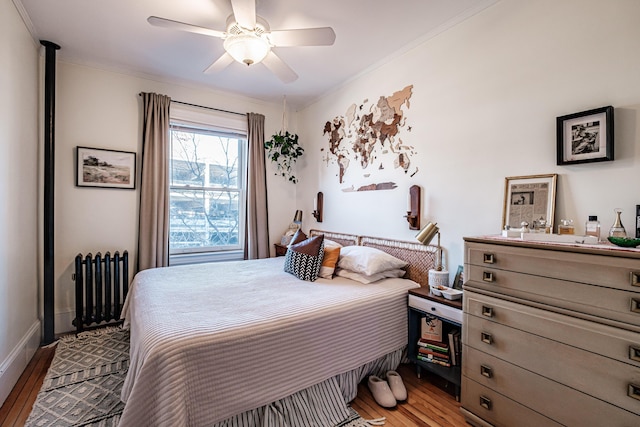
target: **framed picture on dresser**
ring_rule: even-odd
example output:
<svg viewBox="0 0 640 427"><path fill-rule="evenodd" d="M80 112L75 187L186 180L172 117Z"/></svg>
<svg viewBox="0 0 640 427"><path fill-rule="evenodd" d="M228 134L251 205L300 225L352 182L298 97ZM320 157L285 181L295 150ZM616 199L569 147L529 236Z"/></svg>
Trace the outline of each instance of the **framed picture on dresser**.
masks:
<svg viewBox="0 0 640 427"><path fill-rule="evenodd" d="M526 222L531 229L535 225L542 227L552 227L554 223L556 189L557 183L557 174L547 174L543 175L505 177L505 182L502 227L519 228Z"/></svg>

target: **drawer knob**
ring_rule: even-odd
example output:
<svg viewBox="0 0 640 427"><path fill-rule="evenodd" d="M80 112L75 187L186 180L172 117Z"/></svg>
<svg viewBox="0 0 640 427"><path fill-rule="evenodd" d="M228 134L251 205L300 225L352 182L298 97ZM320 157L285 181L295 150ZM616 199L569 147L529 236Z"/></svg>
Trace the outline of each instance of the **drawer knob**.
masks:
<svg viewBox="0 0 640 427"><path fill-rule="evenodd" d="M493 377L492 368L489 367L484 365L481 365L480 370L481 375L482 375L488 378L492 378Z"/></svg>
<svg viewBox="0 0 640 427"><path fill-rule="evenodd" d="M640 286L640 273L636 272L630 272L630 282L631 286Z"/></svg>
<svg viewBox="0 0 640 427"><path fill-rule="evenodd" d="M481 341L485 343L490 345L493 343L493 339L491 334L483 332L481 334Z"/></svg>
<svg viewBox="0 0 640 427"><path fill-rule="evenodd" d="M485 271L484 270L482 280L486 282L494 282L495 280L495 278L493 272L489 272Z"/></svg>
<svg viewBox="0 0 640 427"><path fill-rule="evenodd" d="M493 309L492 307L488 307L483 305L482 308L482 315L488 317L493 317Z"/></svg>
<svg viewBox="0 0 640 427"><path fill-rule="evenodd" d="M495 262L495 255L491 253L484 253L483 258L483 262L486 264L494 264Z"/></svg>
<svg viewBox="0 0 640 427"><path fill-rule="evenodd" d="M631 306L630 310L633 312L638 313L640 313L640 299L636 298L631 298Z"/></svg>
<svg viewBox="0 0 640 427"><path fill-rule="evenodd" d="M634 346L630 346L629 349L629 358L634 361L640 362L640 347Z"/></svg>
<svg viewBox="0 0 640 427"><path fill-rule="evenodd" d="M635 399L640 400L640 385L633 384L629 384L628 387L628 396Z"/></svg>
<svg viewBox="0 0 640 427"><path fill-rule="evenodd" d="M492 408L492 403L490 398L484 396L480 396L480 406L488 410L491 410Z"/></svg>

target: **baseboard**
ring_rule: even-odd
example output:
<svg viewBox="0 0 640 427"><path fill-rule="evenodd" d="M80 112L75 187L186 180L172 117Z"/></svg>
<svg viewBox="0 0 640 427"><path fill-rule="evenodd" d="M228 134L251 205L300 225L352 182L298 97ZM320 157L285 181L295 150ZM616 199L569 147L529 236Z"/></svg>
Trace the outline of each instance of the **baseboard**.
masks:
<svg viewBox="0 0 640 427"><path fill-rule="evenodd" d="M71 332L75 332L75 328L72 323L75 318L75 309L66 309L68 310L59 311L54 314L54 334L63 334Z"/></svg>
<svg viewBox="0 0 640 427"><path fill-rule="evenodd" d="M2 405L8 396L34 355L40 345L41 339L41 321L37 320L18 344L11 352L6 359L0 365L0 405Z"/></svg>

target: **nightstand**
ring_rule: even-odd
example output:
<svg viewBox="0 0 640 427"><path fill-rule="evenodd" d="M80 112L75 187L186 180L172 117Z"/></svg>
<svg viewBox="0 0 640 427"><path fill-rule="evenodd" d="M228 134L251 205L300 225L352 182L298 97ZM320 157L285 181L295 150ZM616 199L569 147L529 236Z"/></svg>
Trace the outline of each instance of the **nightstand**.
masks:
<svg viewBox="0 0 640 427"><path fill-rule="evenodd" d="M276 257L283 256L285 256L287 251L287 247L286 245L282 245L278 243L274 243Z"/></svg>
<svg viewBox="0 0 640 427"><path fill-rule="evenodd" d="M461 300L449 300L431 294L428 287L409 290L408 309L408 345L407 356L416 366L417 374L419 378L422 370L426 370L443 378L455 386L455 397L459 402L460 396L461 374L461 363L448 367L420 360L417 356L419 351L418 341L421 337L421 322L423 318L436 318L442 321L443 342L448 342L448 334L456 329L461 332L463 313ZM456 351L450 347L449 351Z"/></svg>

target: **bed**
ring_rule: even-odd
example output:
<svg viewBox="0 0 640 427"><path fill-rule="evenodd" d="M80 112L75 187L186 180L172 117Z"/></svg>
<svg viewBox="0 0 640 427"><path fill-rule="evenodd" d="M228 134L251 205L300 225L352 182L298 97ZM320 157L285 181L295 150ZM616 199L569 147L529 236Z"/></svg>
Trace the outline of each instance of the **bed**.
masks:
<svg viewBox="0 0 640 427"><path fill-rule="evenodd" d="M322 235L344 246L367 246L379 249L407 262L407 278L392 278L365 285L342 277L303 281L283 271L283 258L179 266L147 270L136 274L122 313L126 323L131 329L130 367L122 391L122 399L126 404L119 426L164 426L263 425L265 417L280 418L292 401L314 406L312 395L339 393L344 404L355 398L358 381L375 372L379 373L397 367L407 343L407 291L426 282L427 272L434 264L437 248L413 243L312 230L310 236ZM323 420L317 425L332 425ZM315 406L323 406L321 398Z"/></svg>

